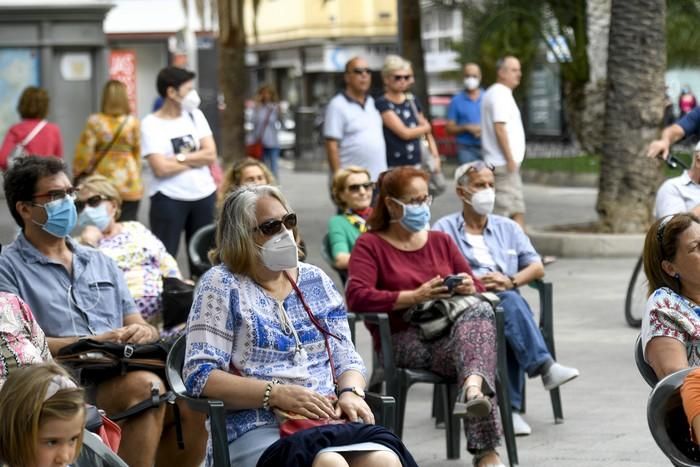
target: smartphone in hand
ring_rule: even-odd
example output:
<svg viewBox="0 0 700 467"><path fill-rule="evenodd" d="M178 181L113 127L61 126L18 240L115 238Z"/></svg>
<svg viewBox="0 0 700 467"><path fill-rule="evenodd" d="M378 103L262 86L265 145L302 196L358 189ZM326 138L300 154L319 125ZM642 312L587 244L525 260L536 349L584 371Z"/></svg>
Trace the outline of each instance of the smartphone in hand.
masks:
<svg viewBox="0 0 700 467"><path fill-rule="evenodd" d="M443 281L443 285L447 287L448 289L448 293L453 293L455 287L461 284L463 280L463 277L458 275L448 275Z"/></svg>

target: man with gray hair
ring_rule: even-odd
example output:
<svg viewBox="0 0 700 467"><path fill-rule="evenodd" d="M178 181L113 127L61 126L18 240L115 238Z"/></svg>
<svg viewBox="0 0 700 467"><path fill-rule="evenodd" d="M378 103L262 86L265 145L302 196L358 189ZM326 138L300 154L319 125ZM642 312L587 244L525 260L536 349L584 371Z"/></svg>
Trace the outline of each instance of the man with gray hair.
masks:
<svg viewBox="0 0 700 467"><path fill-rule="evenodd" d="M511 218L524 228L525 224L525 206L519 169L525 154L525 134L519 109L513 96L513 90L519 85L521 77L521 68L519 60L512 56L506 56L497 61L497 82L488 88L482 99L481 115L482 121L481 135L483 160L495 167L496 197L495 213Z"/></svg>
<svg viewBox="0 0 700 467"><path fill-rule="evenodd" d="M577 369L564 366L555 362L534 319L533 313L518 288L544 276L543 264L528 238L518 224L505 217L492 214L495 196L494 187L494 168L488 163L477 161L460 166L455 174L457 196L462 202L462 210L444 217L434 224L433 229L451 235L474 272L486 288L499 296L504 311L510 398L513 408L513 424L516 435L528 435L532 430L519 413L523 405L522 397L525 371L530 378L539 375L546 390L551 390L577 377L579 373Z"/></svg>

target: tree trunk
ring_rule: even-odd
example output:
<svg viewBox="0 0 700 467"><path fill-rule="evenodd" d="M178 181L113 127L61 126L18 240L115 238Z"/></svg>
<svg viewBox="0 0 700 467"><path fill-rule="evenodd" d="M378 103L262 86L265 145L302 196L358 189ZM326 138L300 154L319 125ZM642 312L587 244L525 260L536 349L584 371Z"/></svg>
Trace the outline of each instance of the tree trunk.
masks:
<svg viewBox="0 0 700 467"><path fill-rule="evenodd" d="M652 206L657 187L662 177L658 161L647 159L644 153L649 142L658 136L658 130L662 122L664 91L664 76L666 61L665 38L665 0L612 0L607 72L606 111L604 121L604 136L597 208L603 230L616 233L643 232L652 221Z"/></svg>
<svg viewBox="0 0 700 467"><path fill-rule="evenodd" d="M218 0L219 36L219 75L220 89L224 98L225 106L221 115L221 146L218 150L225 168L231 165L234 161L245 157L245 141L244 118L245 103L248 84L245 62L246 38L243 22L243 8L244 0Z"/></svg>
<svg viewBox="0 0 700 467"><path fill-rule="evenodd" d="M430 112L427 88L427 81L425 71L423 46L422 45L421 22L421 13L420 0L398 0L398 6L401 10L399 17L401 21L400 29L401 33L400 42L401 40L400 48L403 58L411 61L415 80L413 90L419 103L423 106L423 113L429 118Z"/></svg>

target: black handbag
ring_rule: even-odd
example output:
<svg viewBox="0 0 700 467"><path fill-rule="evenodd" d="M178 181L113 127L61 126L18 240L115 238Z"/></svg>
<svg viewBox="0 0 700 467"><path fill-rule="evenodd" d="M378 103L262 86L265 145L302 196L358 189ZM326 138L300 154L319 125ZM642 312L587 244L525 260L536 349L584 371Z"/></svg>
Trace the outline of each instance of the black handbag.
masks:
<svg viewBox="0 0 700 467"><path fill-rule="evenodd" d="M115 370L124 375L128 371L144 370L149 371L160 371L164 369L169 349L164 343L160 342L148 344L126 344L111 342L99 342L88 338L79 340L60 349L56 358L57 362L71 368L101 372L112 375Z"/></svg>
<svg viewBox="0 0 700 467"><path fill-rule="evenodd" d="M163 326L165 330L186 322L192 305L195 286L179 279L175 277L163 277L162 306Z"/></svg>

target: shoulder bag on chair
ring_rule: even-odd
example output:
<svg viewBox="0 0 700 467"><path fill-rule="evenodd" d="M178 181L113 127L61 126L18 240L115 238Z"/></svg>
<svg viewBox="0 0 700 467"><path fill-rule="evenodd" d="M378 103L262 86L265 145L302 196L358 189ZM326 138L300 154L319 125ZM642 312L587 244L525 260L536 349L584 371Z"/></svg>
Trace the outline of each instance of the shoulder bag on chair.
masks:
<svg viewBox="0 0 700 467"><path fill-rule="evenodd" d="M163 370L169 349L164 344L159 342L148 344L124 344L112 342L100 342L90 339L81 339L60 349L55 361L72 368L94 370L118 370L123 374L129 371L141 370L154 371Z"/></svg>
<svg viewBox="0 0 700 467"><path fill-rule="evenodd" d="M89 166L82 172L75 176L73 183L74 186L78 186L84 179L93 174L93 173L99 165L102 160L111 149L116 141L119 137L125 125L131 116L127 114L117 129L113 137L106 147L102 150Z"/></svg>
<svg viewBox="0 0 700 467"><path fill-rule="evenodd" d="M41 120L20 143L18 143L10 154L7 164L8 168L12 166L17 159L29 155L26 151L26 147L38 134L47 124L47 120Z"/></svg>
<svg viewBox="0 0 700 467"><path fill-rule="evenodd" d="M268 125L271 114L275 107L268 108L268 110L263 123L254 142L250 144L246 145L246 154L251 157L257 159L262 159L264 150L262 140L264 133Z"/></svg>
<svg viewBox="0 0 700 467"><path fill-rule="evenodd" d="M437 170L435 164L434 157L430 150L427 134L420 138L421 163L423 170L429 173L430 177L429 182L429 193L434 196L439 196L446 190L447 184L444 175L441 170ZM419 115L413 95L407 93L407 98L417 122L419 118Z"/></svg>

